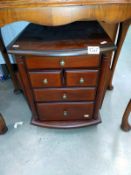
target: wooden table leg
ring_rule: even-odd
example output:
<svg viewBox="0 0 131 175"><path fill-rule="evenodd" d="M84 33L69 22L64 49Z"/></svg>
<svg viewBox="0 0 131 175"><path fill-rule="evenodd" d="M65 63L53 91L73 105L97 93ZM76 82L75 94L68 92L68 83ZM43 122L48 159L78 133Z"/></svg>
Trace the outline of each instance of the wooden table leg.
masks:
<svg viewBox="0 0 131 175"><path fill-rule="evenodd" d="M130 126L128 119L129 121L129 116L131 112L131 98L130 100L125 111L122 119L122 123L121 126L122 130L127 131L131 130L131 124Z"/></svg>
<svg viewBox="0 0 131 175"><path fill-rule="evenodd" d="M12 68L12 65L11 65L9 57L7 53L6 48L3 41L1 30L1 27L0 30L0 50L4 59L6 64L11 77L14 87L14 91L15 93L19 93L20 91L18 82L15 74Z"/></svg>
<svg viewBox="0 0 131 175"><path fill-rule="evenodd" d="M5 121L1 113L0 115L0 134L4 134L8 129L6 125Z"/></svg>
<svg viewBox="0 0 131 175"><path fill-rule="evenodd" d="M114 73L116 66L120 53L121 49L127 33L129 26L131 22L129 19L128 21L127 21L120 23L119 33L118 36L117 42L116 46L117 44L117 49L114 55L113 63L112 64L111 69L111 73L108 86L108 89L111 90L113 89L112 81L113 79Z"/></svg>

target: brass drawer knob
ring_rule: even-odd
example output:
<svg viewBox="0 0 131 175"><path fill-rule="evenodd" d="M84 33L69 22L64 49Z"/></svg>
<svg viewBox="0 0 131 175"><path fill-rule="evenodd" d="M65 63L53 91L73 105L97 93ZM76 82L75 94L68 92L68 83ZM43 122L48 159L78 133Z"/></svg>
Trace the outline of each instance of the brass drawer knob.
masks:
<svg viewBox="0 0 131 175"><path fill-rule="evenodd" d="M60 61L60 66L64 67L63 66L65 65L65 61L63 60Z"/></svg>
<svg viewBox="0 0 131 175"><path fill-rule="evenodd" d="M79 84L83 84L85 81L83 77L81 77L79 82L81 83Z"/></svg>
<svg viewBox="0 0 131 175"><path fill-rule="evenodd" d="M65 111L63 112L64 116L67 116L69 114L67 113L69 112Z"/></svg>
<svg viewBox="0 0 131 175"><path fill-rule="evenodd" d="M62 97L64 101L65 100L67 99L67 95L64 93Z"/></svg>
<svg viewBox="0 0 131 175"><path fill-rule="evenodd" d="M84 118L89 118L91 116L88 114L84 114Z"/></svg>
<svg viewBox="0 0 131 175"><path fill-rule="evenodd" d="M43 84L48 84L48 79L46 77L43 81Z"/></svg>

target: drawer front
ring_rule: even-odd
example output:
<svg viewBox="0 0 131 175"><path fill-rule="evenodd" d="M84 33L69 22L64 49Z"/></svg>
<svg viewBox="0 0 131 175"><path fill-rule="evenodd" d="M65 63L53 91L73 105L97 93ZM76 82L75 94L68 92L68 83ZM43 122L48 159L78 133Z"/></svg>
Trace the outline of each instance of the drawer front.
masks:
<svg viewBox="0 0 131 175"><path fill-rule="evenodd" d="M93 100L95 99L96 89L97 88L56 88L54 89L34 89L34 93L35 101L40 102L57 101L84 101Z"/></svg>
<svg viewBox="0 0 131 175"><path fill-rule="evenodd" d="M92 117L94 105L93 102L87 103L89 102L84 102L78 103L74 102L76 103L37 103L37 108L40 120L44 120L48 121L50 120L55 121L60 120L84 120L91 119Z"/></svg>
<svg viewBox="0 0 131 175"><path fill-rule="evenodd" d="M66 73L66 85L69 86L95 86L97 85L98 75L98 70L67 70Z"/></svg>
<svg viewBox="0 0 131 175"><path fill-rule="evenodd" d="M62 86L62 82L61 71L47 72L43 71L45 72L29 72L29 75L32 87L36 88L37 87L58 87Z"/></svg>
<svg viewBox="0 0 131 175"><path fill-rule="evenodd" d="M34 56L27 56L25 60L26 64L28 69L40 69L57 68L77 68L81 67L82 68L97 67L99 66L100 60L99 55L88 55L84 56L78 56L62 57L50 57Z"/></svg>

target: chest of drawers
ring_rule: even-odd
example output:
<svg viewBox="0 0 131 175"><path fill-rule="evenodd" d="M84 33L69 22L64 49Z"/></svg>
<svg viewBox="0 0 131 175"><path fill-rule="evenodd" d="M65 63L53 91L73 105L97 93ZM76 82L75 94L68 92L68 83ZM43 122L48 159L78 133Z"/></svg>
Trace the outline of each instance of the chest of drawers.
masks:
<svg viewBox="0 0 131 175"><path fill-rule="evenodd" d="M8 52L14 55L18 66L19 72L23 86L23 90L32 111L32 122L33 124L45 127L64 128L69 128L86 126L99 123L101 122L99 111L101 105L104 97L108 75L108 71L110 64L110 55L114 47L112 42L108 36L97 22L76 22L65 26L51 27L30 24L8 48Z"/></svg>

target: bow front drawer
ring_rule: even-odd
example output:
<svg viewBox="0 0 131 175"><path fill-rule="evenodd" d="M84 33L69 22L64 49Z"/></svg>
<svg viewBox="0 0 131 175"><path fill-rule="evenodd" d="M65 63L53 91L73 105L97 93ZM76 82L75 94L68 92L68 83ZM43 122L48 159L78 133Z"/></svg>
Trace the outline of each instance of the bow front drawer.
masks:
<svg viewBox="0 0 131 175"><path fill-rule="evenodd" d="M80 86L95 86L97 85L98 75L98 70L67 70L66 73L66 85L69 86L77 86L75 87Z"/></svg>
<svg viewBox="0 0 131 175"><path fill-rule="evenodd" d="M53 89L55 88L52 88L48 89L34 89L34 93L35 101L40 102L58 101L83 101L94 100L95 98L96 92L96 88L57 88Z"/></svg>
<svg viewBox="0 0 131 175"><path fill-rule="evenodd" d="M35 87L33 88L38 87L58 87L62 86L62 82L61 71L44 71L42 72L29 72L29 75L32 87Z"/></svg>
<svg viewBox="0 0 131 175"><path fill-rule="evenodd" d="M26 56L25 62L28 69L38 69L57 68L79 68L79 67L83 68L98 67L100 62L100 60L99 55L87 55L85 56L77 56L61 57L54 57L38 56Z"/></svg>
<svg viewBox="0 0 131 175"><path fill-rule="evenodd" d="M83 102L79 103L75 102L76 103L72 102L74 103L38 103L37 106L38 111L39 115L39 119L42 120L50 120L54 121L58 120L62 121L63 120L84 120L91 119L92 117L93 112L94 104L93 102Z"/></svg>

